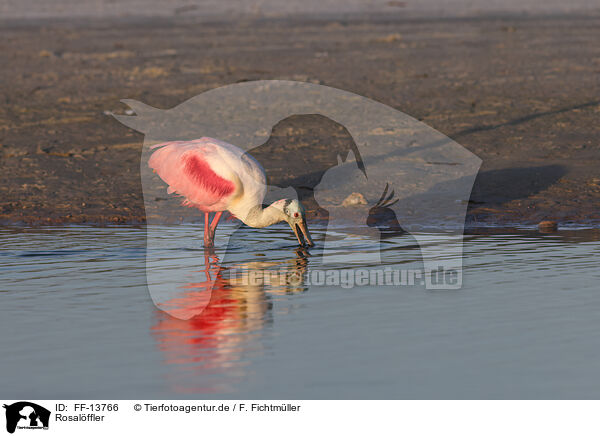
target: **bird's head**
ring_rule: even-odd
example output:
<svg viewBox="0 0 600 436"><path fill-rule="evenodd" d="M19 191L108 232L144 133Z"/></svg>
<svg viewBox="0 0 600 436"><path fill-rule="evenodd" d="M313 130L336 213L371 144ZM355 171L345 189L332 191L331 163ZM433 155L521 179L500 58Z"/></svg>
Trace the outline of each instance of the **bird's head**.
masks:
<svg viewBox="0 0 600 436"><path fill-rule="evenodd" d="M306 211L300 202L295 199L288 199L284 201L283 212L285 217L285 221L289 224L297 238L300 245L304 245L304 241L309 246L315 246L308 229L306 219Z"/></svg>

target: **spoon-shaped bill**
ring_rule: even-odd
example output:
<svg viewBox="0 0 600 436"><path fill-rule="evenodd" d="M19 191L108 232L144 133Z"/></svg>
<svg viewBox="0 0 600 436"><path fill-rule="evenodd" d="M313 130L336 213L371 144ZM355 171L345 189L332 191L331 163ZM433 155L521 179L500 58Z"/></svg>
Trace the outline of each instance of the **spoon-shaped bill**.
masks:
<svg viewBox="0 0 600 436"><path fill-rule="evenodd" d="M293 223L289 223L300 245L303 246L305 242L310 247L315 245L313 240L308 229L305 218L301 219L303 220Z"/></svg>

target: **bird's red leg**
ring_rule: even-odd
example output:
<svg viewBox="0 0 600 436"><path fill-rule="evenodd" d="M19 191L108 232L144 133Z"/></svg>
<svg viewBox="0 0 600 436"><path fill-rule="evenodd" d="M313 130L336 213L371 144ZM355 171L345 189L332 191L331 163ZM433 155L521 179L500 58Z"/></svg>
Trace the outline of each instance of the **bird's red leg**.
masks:
<svg viewBox="0 0 600 436"><path fill-rule="evenodd" d="M223 212L221 211L216 213L210 225L210 237L212 242L214 243L214 237L216 232L216 228L221 217Z"/></svg>
<svg viewBox="0 0 600 436"><path fill-rule="evenodd" d="M212 239L210 236L210 216L209 212L205 212L204 217L204 246L207 247L212 247Z"/></svg>

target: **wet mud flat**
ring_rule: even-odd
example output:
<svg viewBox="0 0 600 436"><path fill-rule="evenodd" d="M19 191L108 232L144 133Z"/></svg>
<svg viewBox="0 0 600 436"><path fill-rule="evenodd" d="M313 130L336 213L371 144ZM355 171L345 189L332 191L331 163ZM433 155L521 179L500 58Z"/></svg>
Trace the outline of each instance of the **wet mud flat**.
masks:
<svg viewBox="0 0 600 436"><path fill-rule="evenodd" d="M467 221L470 226L534 224L546 219L565 225L584 225L600 223L600 16L496 16L456 19L405 19L400 16L336 19L268 19L205 23L192 18L4 21L0 25L1 96L0 115L0 222L4 224L143 223L146 219L139 172L143 135L120 124L107 112L126 113L120 99L133 98L162 109L171 108L200 93L226 84L265 79L281 79L311 82L343 89L385 103L435 128L484 160L470 199ZM347 150L350 139L340 127L317 115L291 117L275 126L269 144L252 154L260 161L269 160L269 182L282 186L291 181L307 189L318 180L318 169L330 166L337 152ZM307 190L298 194L305 197L311 218L326 218ZM283 147L287 155L272 152Z"/></svg>

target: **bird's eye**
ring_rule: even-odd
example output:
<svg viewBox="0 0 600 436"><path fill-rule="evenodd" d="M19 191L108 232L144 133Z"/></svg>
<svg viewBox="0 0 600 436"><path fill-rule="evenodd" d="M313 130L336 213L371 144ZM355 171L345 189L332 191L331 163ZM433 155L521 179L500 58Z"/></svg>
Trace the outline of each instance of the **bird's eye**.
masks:
<svg viewBox="0 0 600 436"><path fill-rule="evenodd" d="M298 212L295 212L294 214L294 218L295 216L296 218L299 216Z"/></svg>

